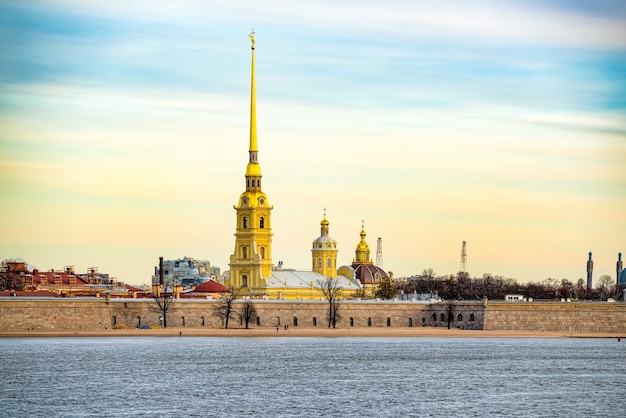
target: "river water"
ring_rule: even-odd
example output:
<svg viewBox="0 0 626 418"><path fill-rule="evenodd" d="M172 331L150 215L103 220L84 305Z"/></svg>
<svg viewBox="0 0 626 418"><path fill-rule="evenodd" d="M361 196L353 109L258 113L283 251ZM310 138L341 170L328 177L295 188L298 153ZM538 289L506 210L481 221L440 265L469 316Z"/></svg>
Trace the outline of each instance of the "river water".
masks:
<svg viewBox="0 0 626 418"><path fill-rule="evenodd" d="M74 417L94 416L147 417L261 416L280 417L312 416L374 417L429 416L486 416L605 417L626 416L626 340L606 339L380 338L308 338L286 337L257 338L180 337L109 337L103 338L0 338L0 416L15 417L51 416Z"/></svg>

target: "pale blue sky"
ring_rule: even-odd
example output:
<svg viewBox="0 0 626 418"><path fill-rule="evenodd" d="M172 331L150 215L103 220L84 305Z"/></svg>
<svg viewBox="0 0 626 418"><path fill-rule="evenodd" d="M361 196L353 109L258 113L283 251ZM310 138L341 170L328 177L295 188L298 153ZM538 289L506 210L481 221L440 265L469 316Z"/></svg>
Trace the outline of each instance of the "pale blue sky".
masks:
<svg viewBox="0 0 626 418"><path fill-rule="evenodd" d="M259 157L264 176L264 189L273 205L274 261L283 260L288 267L309 268L311 241L319 235L319 223L326 206L332 235L339 242L339 263L351 263L363 218L374 257L377 236L383 237L384 268L404 277L432 266L441 275L458 271L461 241L468 241L468 270L472 275L499 274L525 281L584 277L587 252L594 251L595 275L614 274L617 252L626 250L626 8L622 2L496 1L427 2L414 1L298 2L35 1L0 4L0 171L1 219L0 258L21 257L43 270L74 264L80 272L94 266L132 284L146 283L159 256L204 258L225 270L234 245L234 205L243 189L248 142L250 64L249 31L255 27Z"/></svg>

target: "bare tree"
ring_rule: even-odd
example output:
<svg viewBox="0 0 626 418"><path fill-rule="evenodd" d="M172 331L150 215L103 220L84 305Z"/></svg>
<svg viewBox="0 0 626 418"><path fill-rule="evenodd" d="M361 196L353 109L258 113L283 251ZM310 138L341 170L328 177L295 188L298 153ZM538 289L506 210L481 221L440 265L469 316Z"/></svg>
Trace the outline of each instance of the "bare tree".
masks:
<svg viewBox="0 0 626 418"><path fill-rule="evenodd" d="M241 288L235 288L231 286L229 288L230 292L226 293L222 293L220 299L214 307L214 315L222 319L224 323L225 329L228 329L229 322L231 318L235 313L234 308L234 303L239 295Z"/></svg>
<svg viewBox="0 0 626 418"><path fill-rule="evenodd" d="M338 310L342 293L337 280L331 277L327 277L316 281L328 303L328 327L336 328L336 323L339 318Z"/></svg>
<svg viewBox="0 0 626 418"><path fill-rule="evenodd" d="M397 287L390 277L383 277L379 285L375 291L375 297L383 299L392 299L397 297L398 291Z"/></svg>
<svg viewBox="0 0 626 418"><path fill-rule="evenodd" d="M242 309L240 313L240 318L245 324L245 329L249 329L249 323L255 321L257 317L257 313L253 303L247 299L243 305Z"/></svg>
<svg viewBox="0 0 626 418"><path fill-rule="evenodd" d="M153 303L150 309L159 313L163 319L163 327L166 328L167 326L167 313L172 309L172 304L175 300L175 295L172 291L168 292L164 286L158 288L157 291L152 293Z"/></svg>
<svg viewBox="0 0 626 418"><path fill-rule="evenodd" d="M600 276L599 281L597 288L600 294L600 299L605 300L609 297L613 296L615 290L613 287L614 281L611 276L605 274L605 275Z"/></svg>

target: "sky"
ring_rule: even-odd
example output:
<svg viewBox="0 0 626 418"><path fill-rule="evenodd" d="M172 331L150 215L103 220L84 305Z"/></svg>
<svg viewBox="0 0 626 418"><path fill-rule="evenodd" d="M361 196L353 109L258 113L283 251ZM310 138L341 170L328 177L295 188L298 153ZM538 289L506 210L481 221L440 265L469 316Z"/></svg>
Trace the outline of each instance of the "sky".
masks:
<svg viewBox="0 0 626 418"><path fill-rule="evenodd" d="M0 259L22 259L43 271L73 265L80 274L92 266L132 285L148 284L160 256L170 260L186 256L208 261L225 271L234 248L235 210L248 161L251 57L249 34L254 27L258 143L264 190L272 209L273 261L289 268L311 269L311 243L318 236L325 209L332 237L339 243L338 264L351 264L363 220L373 261L376 257L377 238L382 238L383 268L401 278L431 268L441 275L459 272L462 242L467 241L467 271L476 278L488 272L526 282L585 278L588 253L593 251L595 285L603 273L614 277L618 251L626 253L626 3L619 1L342 1L68 1L4 1L0 10Z"/></svg>

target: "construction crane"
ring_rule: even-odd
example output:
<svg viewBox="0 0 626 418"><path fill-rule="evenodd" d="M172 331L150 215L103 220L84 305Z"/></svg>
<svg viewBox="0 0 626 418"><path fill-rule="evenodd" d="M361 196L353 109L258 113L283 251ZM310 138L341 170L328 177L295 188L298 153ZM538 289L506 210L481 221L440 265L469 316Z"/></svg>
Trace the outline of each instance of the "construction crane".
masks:
<svg viewBox="0 0 626 418"><path fill-rule="evenodd" d="M381 268L383 268L383 263L382 244L382 238L378 236L377 243L376 261L376 265Z"/></svg>

